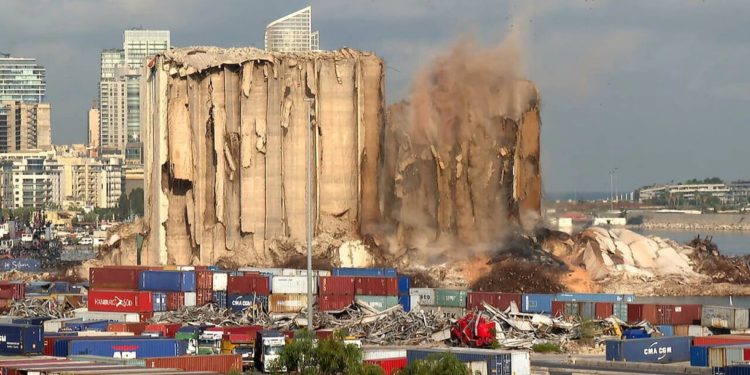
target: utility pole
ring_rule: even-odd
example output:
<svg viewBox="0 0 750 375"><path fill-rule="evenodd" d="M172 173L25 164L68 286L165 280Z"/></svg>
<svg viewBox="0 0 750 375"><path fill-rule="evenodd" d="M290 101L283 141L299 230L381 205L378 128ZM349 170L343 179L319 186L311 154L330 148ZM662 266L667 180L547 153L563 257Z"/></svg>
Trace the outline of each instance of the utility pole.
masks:
<svg viewBox="0 0 750 375"><path fill-rule="evenodd" d="M614 188L614 182L613 178L614 174L614 170L610 170L609 172L610 182L610 190L609 194L610 208L612 211L614 208L613 198Z"/></svg>
<svg viewBox="0 0 750 375"><path fill-rule="evenodd" d="M312 250L311 246L312 240L312 183L312 159L311 154L313 150L311 141L313 128L312 117L314 102L312 98L306 98L305 100L308 105L308 122L306 132L306 225L306 239L307 261L307 325L308 332L314 331L313 316L313 300L312 285L313 281L312 272Z"/></svg>

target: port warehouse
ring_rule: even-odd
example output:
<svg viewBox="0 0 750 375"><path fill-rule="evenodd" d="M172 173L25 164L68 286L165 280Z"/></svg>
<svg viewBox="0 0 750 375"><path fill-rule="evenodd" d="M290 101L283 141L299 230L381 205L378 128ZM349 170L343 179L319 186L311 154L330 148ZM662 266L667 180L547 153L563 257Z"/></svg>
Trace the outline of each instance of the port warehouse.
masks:
<svg viewBox="0 0 750 375"><path fill-rule="evenodd" d="M0 352L7 355L39 354L45 360L94 354L95 360L76 360L101 366L101 357L180 358L188 353L185 343L178 339L179 324L147 324L147 320L167 311L211 303L239 312L250 306L258 306L271 313L298 313L307 306L307 275L305 270L247 267L236 270L221 270L216 267L184 266L147 267L129 266L107 266L90 269L88 285L75 285L65 282L30 283L0 282L0 296L7 302L24 298L69 299L77 296L86 307L74 311L75 317L59 319L0 317L1 328L6 337L17 331L23 346L0 346ZM609 341L607 345L607 360L658 362L689 361L695 366L726 367L738 361L750 361L750 336L719 334L747 331L750 317L746 308L695 305L643 304L634 295L565 293L551 294L531 294L473 291L456 289L411 287L410 279L391 268L335 268L331 271L314 271L312 275L316 309L320 311L342 311L357 301L365 302L379 311L401 304L405 310L415 309L437 311L458 318L473 310L481 310L485 303L503 311L515 305L521 312L557 316L574 316L584 319L605 319L613 316L626 323L651 322L660 332L659 337ZM402 367L410 360L404 349L378 354L386 351L370 350L365 352L365 360L385 368ZM663 356L657 348L655 358L636 354L651 346L668 345L669 356ZM513 359L496 359L484 361L492 368L510 368ZM720 335L691 338L707 333L703 326ZM114 364L120 366L141 365L136 361ZM158 332L157 337L143 337L144 332ZM515 356L516 365L529 359ZM749 359L738 360L746 351ZM183 370L195 370L183 365Z"/></svg>

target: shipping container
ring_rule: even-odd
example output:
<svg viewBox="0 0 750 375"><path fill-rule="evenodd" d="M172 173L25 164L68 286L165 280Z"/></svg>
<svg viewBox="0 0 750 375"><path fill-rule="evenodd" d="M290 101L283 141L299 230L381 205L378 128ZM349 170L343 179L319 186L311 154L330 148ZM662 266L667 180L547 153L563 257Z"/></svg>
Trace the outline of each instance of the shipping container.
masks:
<svg viewBox="0 0 750 375"><path fill-rule="evenodd" d="M89 281L91 288L125 290L137 290L139 283L139 276L143 269L130 267L110 267L102 268L94 267L89 269Z"/></svg>
<svg viewBox="0 0 750 375"><path fill-rule="evenodd" d="M211 302L213 298L213 293L215 293L211 290L203 290L199 289L196 293L196 306L202 306Z"/></svg>
<svg viewBox="0 0 750 375"><path fill-rule="evenodd" d="M144 334L157 334L162 337L174 338L175 334L182 326L180 323L158 323L154 324L148 324L144 329Z"/></svg>
<svg viewBox="0 0 750 375"><path fill-rule="evenodd" d="M684 324L689 325L701 323L702 315L702 305L696 304L684 304L680 305L672 305L670 310L671 316L670 321L661 323L664 324L670 324L674 325L679 324Z"/></svg>
<svg viewBox="0 0 750 375"><path fill-rule="evenodd" d="M276 268L254 267L241 267L237 270L239 271L246 272L254 272L260 274L264 274L274 276L282 276L283 274L283 269L281 268Z"/></svg>
<svg viewBox="0 0 750 375"><path fill-rule="evenodd" d="M247 274L239 276L228 276L227 292L231 294L249 294L268 295L271 291L271 277L257 274Z"/></svg>
<svg viewBox="0 0 750 375"><path fill-rule="evenodd" d="M317 301L318 306L316 307L321 311L327 312L334 311L340 311L345 309L351 306L354 300L354 295L339 295L323 294L318 296Z"/></svg>
<svg viewBox="0 0 750 375"><path fill-rule="evenodd" d="M628 321L628 303L622 302L614 302L613 305L613 310L614 316L621 320L621 321L626 322Z"/></svg>
<svg viewBox="0 0 750 375"><path fill-rule="evenodd" d="M354 277L346 276L321 276L319 279L319 290L321 295L355 295L355 290Z"/></svg>
<svg viewBox="0 0 750 375"><path fill-rule="evenodd" d="M57 293L69 293L70 291L70 283L66 281L55 281L54 283L53 281L51 288L50 287L50 292Z"/></svg>
<svg viewBox="0 0 750 375"><path fill-rule="evenodd" d="M191 292L196 290L196 274L192 271L154 271L149 270L141 272L138 285L140 290L171 292Z"/></svg>
<svg viewBox="0 0 750 375"><path fill-rule="evenodd" d="M141 322L132 322L124 323L116 322L114 323L109 323L106 329L107 332L131 332L135 335L141 335L145 330L149 323Z"/></svg>
<svg viewBox="0 0 750 375"><path fill-rule="evenodd" d="M108 326L110 322L107 320L82 320L78 321L70 321L64 322L61 331L106 331Z"/></svg>
<svg viewBox="0 0 750 375"><path fill-rule="evenodd" d="M713 374L716 375L750 375L750 365L746 364L739 364L737 365L729 366L724 368L714 369Z"/></svg>
<svg viewBox="0 0 750 375"><path fill-rule="evenodd" d="M628 294L613 294L591 293L560 293L555 296L555 300L559 301L574 302L622 302L631 303L635 301L635 296Z"/></svg>
<svg viewBox="0 0 750 375"><path fill-rule="evenodd" d="M420 306L418 311L422 311L441 315L447 318L452 319L459 319L467 315L467 308L446 307L436 306Z"/></svg>
<svg viewBox="0 0 750 375"><path fill-rule="evenodd" d="M227 305L231 310L236 312L240 312L250 307L256 306L262 311L268 311L269 296L264 295L244 294L229 294L227 298Z"/></svg>
<svg viewBox="0 0 750 375"><path fill-rule="evenodd" d="M668 337L650 338L626 340L610 340L606 341L606 360L611 361L646 362L651 362L666 363L688 361L690 358L691 338L684 336Z"/></svg>
<svg viewBox="0 0 750 375"><path fill-rule="evenodd" d="M605 319L614 316L614 303L610 302L595 302L595 319Z"/></svg>
<svg viewBox="0 0 750 375"><path fill-rule="evenodd" d="M560 317L564 316L579 317L579 302L563 301L552 301L551 306L551 315L554 317Z"/></svg>
<svg viewBox="0 0 750 375"><path fill-rule="evenodd" d="M225 272L213 272L212 279L212 291L227 291L228 281L229 274Z"/></svg>
<svg viewBox="0 0 750 375"><path fill-rule="evenodd" d="M467 292L466 290L452 289L435 289L435 303L437 306L450 307L466 307Z"/></svg>
<svg viewBox="0 0 750 375"><path fill-rule="evenodd" d="M37 325L0 324L0 355L9 355L16 354L20 355L41 354L44 346L43 341L42 327Z"/></svg>
<svg viewBox="0 0 750 375"><path fill-rule="evenodd" d="M273 276L271 283L271 292L274 294L303 294L308 292L308 276ZM312 279L312 293L317 295L317 278L313 276Z"/></svg>
<svg viewBox="0 0 750 375"><path fill-rule="evenodd" d="M595 319L595 302L578 302L578 307L579 317L583 320L588 320Z"/></svg>
<svg viewBox="0 0 750 375"><path fill-rule="evenodd" d="M0 271L3 272L15 271L28 272L37 272L41 271L41 263L39 260L31 258L9 258L7 259L0 259Z"/></svg>
<svg viewBox="0 0 750 375"><path fill-rule="evenodd" d="M89 311L88 308L80 308L73 310L73 314L74 318L89 320L108 320L114 322L137 322L144 321L146 317L144 315L149 313L144 312L140 313L126 313L102 311Z"/></svg>
<svg viewBox="0 0 750 375"><path fill-rule="evenodd" d="M693 337L693 346L727 345L750 344L750 335L714 335L710 336Z"/></svg>
<svg viewBox="0 0 750 375"><path fill-rule="evenodd" d="M344 276L367 277L397 277L396 269L392 268L362 268L343 267L339 268L333 268L331 275L336 276Z"/></svg>
<svg viewBox="0 0 750 375"><path fill-rule="evenodd" d="M411 288L409 292L411 296L418 296L418 304L421 306L431 306L435 305L435 289L431 288Z"/></svg>
<svg viewBox="0 0 750 375"><path fill-rule="evenodd" d="M691 366L702 367L724 367L732 365L745 363L743 355L745 349L750 349L750 347L746 345L735 345L733 346L695 346L691 348L691 355L690 362Z"/></svg>
<svg viewBox="0 0 750 375"><path fill-rule="evenodd" d="M361 295L356 295L355 298L357 300L366 303L371 307L376 310L381 311L391 308L398 305L398 296L383 296Z"/></svg>
<svg viewBox="0 0 750 375"><path fill-rule="evenodd" d="M703 306L702 310L701 325L706 327L735 329L749 329L748 325L750 318L747 308L713 306Z"/></svg>
<svg viewBox="0 0 750 375"><path fill-rule="evenodd" d="M166 298L167 302L166 305L167 311L174 311L178 310L184 306L185 306L185 297L184 293L180 292L170 292L166 294Z"/></svg>
<svg viewBox="0 0 750 375"><path fill-rule="evenodd" d="M196 289L200 290L201 289L209 290L213 290L213 277L214 273L211 271L195 271L196 279Z"/></svg>
<svg viewBox="0 0 750 375"><path fill-rule="evenodd" d="M152 339L132 339L108 340L71 340L68 344L68 355L97 355L109 357L145 358L154 357L172 357L185 355L187 346L185 342L181 340L156 338Z"/></svg>
<svg viewBox="0 0 750 375"><path fill-rule="evenodd" d="M197 301L196 292L185 292L184 295L184 300L185 306L192 307L196 306Z"/></svg>
<svg viewBox="0 0 750 375"><path fill-rule="evenodd" d="M407 366L408 362L406 357L399 358L375 359L365 359L363 363L374 365L380 367L383 371L383 375L393 375L398 373L399 371Z"/></svg>
<svg viewBox="0 0 750 375"><path fill-rule="evenodd" d="M419 306L418 302L419 298L418 296L406 295L399 295L398 299L398 303L402 306L405 312L407 312L411 311L413 305L414 306Z"/></svg>
<svg viewBox="0 0 750 375"><path fill-rule="evenodd" d="M383 359L402 358L406 358L406 349L397 347L365 347L362 352L364 360L376 360Z"/></svg>
<svg viewBox="0 0 750 375"><path fill-rule="evenodd" d="M64 322L76 320L80 320L80 318L58 318L56 319L52 319L48 320L43 323L43 332L58 332L63 326Z"/></svg>
<svg viewBox="0 0 750 375"><path fill-rule="evenodd" d="M11 320L11 324L28 325L40 325L40 326L44 324L44 322L51 319L50 317L35 317L19 318L15 318L15 317Z"/></svg>
<svg viewBox="0 0 750 375"><path fill-rule="evenodd" d="M424 360L433 355L438 355L444 352L450 352L461 362L474 365L483 364L483 366L478 368L472 366L471 370L478 371L483 374L507 375L524 374L531 374L531 369L529 353L522 351L510 351L460 348L439 349L419 348L419 349L407 349L407 363L411 364L417 361Z"/></svg>
<svg viewBox="0 0 750 375"><path fill-rule="evenodd" d="M482 301L498 309L503 310L507 309L513 301L520 310L522 303L522 295L519 293L509 293L487 292L469 292L467 300L467 309L471 310L476 309L483 309Z"/></svg>
<svg viewBox="0 0 750 375"><path fill-rule="evenodd" d="M117 312L146 312L153 311L153 296L151 292L147 291L113 290L109 290L91 289L88 295L88 309L92 311Z"/></svg>
<svg viewBox="0 0 750 375"><path fill-rule="evenodd" d="M411 287L410 277L402 275L401 275L399 276L398 277L398 292L400 296L404 295L408 295Z"/></svg>
<svg viewBox="0 0 750 375"><path fill-rule="evenodd" d="M148 358L145 361L145 368L174 368L189 371L210 371L225 374L233 371L238 372L242 372L242 356L238 354L224 354L220 355L196 355L176 357L170 357Z"/></svg>
<svg viewBox="0 0 750 375"><path fill-rule="evenodd" d="M522 312L529 313L533 313L548 314L552 312L552 302L555 296L551 294L522 294L522 304L518 307L520 307Z"/></svg>
<svg viewBox="0 0 750 375"><path fill-rule="evenodd" d="M152 293L153 305L153 311L157 312L160 311L167 311L167 294L162 292L154 292Z"/></svg>
<svg viewBox="0 0 750 375"><path fill-rule="evenodd" d="M386 296L398 296L398 279L393 277L355 277L355 295Z"/></svg>
<svg viewBox="0 0 750 375"><path fill-rule="evenodd" d="M307 294L273 294L269 296L269 304L268 311L274 313L298 313L307 307Z"/></svg>
<svg viewBox="0 0 750 375"><path fill-rule="evenodd" d="M10 291L10 298L18 300L25 298L26 288L26 284L21 281L0 281L0 291Z"/></svg>
<svg viewBox="0 0 750 375"><path fill-rule="evenodd" d="M657 330L663 335L661 336L675 336L674 329L675 328L671 325L660 325L656 326Z"/></svg>
<svg viewBox="0 0 750 375"><path fill-rule="evenodd" d="M225 308L227 307L227 292L223 291L215 291L213 294L212 298L212 302L214 302L218 307Z"/></svg>

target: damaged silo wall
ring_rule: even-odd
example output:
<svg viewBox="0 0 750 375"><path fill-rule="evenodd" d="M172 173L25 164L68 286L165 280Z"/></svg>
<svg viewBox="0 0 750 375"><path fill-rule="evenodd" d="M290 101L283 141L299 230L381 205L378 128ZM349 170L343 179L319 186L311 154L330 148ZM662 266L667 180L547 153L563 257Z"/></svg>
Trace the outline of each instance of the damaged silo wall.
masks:
<svg viewBox="0 0 750 375"><path fill-rule="evenodd" d="M504 44L496 49L479 49L469 43L458 45L454 50L438 58L417 77L408 101L397 103L389 108L383 146L384 161L381 182L383 213L386 224L379 233L390 237L379 241L386 244L391 256L414 255L420 260L441 259L445 255L498 250L512 234L532 230L536 224L540 214L541 201L539 96L536 88L530 81L520 78L512 62L513 49Z"/></svg>
<svg viewBox="0 0 750 375"><path fill-rule="evenodd" d="M222 258L229 258L240 263L272 263L275 259L269 248L270 242L281 239L304 240L306 231L307 130L311 124L311 163L313 223L316 235L323 232L332 220L355 233L362 227L381 221L378 178L381 136L384 124L383 61L373 54L348 49L330 52L300 53L272 53L250 48L229 50L207 47L176 49L157 56L147 67L141 91L142 119L146 181L146 226L149 233L149 247L142 257L144 263L211 264Z"/></svg>

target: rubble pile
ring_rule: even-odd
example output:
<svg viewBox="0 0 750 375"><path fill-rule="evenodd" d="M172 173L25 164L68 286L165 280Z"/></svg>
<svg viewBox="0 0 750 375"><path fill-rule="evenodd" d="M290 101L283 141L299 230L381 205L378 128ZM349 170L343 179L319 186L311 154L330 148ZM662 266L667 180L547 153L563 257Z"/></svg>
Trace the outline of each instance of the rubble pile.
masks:
<svg viewBox="0 0 750 375"><path fill-rule="evenodd" d="M704 238L698 236L687 244L694 249L691 258L695 266L696 271L709 276L713 282L720 283L750 284L750 266L748 257L728 257L721 254L716 244L712 243L712 237L709 236Z"/></svg>
<svg viewBox="0 0 750 375"><path fill-rule="evenodd" d="M14 301L7 314L8 316L27 317L45 317L56 318L71 317L73 309L80 307L81 306L73 306L65 302L60 303L52 299L43 300L39 299L24 299L22 300Z"/></svg>

